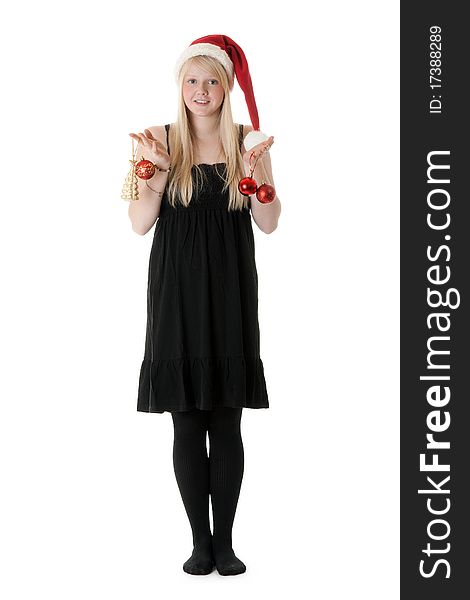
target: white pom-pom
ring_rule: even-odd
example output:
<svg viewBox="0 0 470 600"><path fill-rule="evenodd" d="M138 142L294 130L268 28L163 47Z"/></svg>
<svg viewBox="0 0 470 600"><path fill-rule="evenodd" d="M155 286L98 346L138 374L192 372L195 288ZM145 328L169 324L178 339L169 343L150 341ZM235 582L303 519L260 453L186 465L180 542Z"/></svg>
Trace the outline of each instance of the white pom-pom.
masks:
<svg viewBox="0 0 470 600"><path fill-rule="evenodd" d="M268 139L268 136L262 132L258 130L259 131L252 130L245 136L244 141L244 145L247 152L255 146Z"/></svg>

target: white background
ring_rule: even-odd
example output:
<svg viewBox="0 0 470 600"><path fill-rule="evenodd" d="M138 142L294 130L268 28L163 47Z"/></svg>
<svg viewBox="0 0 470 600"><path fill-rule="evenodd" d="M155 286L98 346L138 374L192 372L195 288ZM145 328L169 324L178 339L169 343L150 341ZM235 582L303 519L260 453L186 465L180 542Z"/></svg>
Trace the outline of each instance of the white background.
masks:
<svg viewBox="0 0 470 600"><path fill-rule="evenodd" d="M250 2L80 2L22 2L2 17L2 217L0 223L2 273L1 344L2 359L0 439L1 463L1 596L6 599L40 598L76 600L179 598L255 599L276 594L296 598L386 600L398 598L399 556L399 2L362 1L263 3ZM271 408L243 411L245 473L233 532L234 550L248 567L239 577L185 575L181 566L191 553L191 532L173 473L171 415L136 412L138 376L144 350L148 259L154 230L142 237L133 233L121 192L131 152L129 133L176 120L176 88L172 70L177 57L195 38L219 32L231 36L244 50L250 66L263 131L276 138L271 152L274 177L282 208L278 229L268 236L254 226L258 272L261 348ZM242 93L236 83L232 98L235 122L250 123Z"/></svg>

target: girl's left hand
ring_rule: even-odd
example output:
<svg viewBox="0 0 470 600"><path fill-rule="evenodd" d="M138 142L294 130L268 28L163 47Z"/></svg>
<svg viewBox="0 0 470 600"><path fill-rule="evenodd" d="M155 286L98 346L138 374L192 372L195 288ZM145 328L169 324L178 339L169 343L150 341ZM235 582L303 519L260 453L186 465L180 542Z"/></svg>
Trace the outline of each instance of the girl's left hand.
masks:
<svg viewBox="0 0 470 600"><path fill-rule="evenodd" d="M265 153L269 151L270 147L274 144L274 137L270 136L268 139L255 146L248 151L245 152L243 156L243 161L250 167L250 156L251 158L251 165L255 164L255 161Z"/></svg>

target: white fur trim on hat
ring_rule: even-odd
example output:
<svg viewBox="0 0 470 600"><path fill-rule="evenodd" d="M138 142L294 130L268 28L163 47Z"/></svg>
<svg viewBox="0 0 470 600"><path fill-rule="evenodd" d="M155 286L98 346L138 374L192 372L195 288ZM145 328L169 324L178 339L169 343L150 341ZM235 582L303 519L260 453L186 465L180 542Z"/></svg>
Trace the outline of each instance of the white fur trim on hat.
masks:
<svg viewBox="0 0 470 600"><path fill-rule="evenodd" d="M209 56L219 61L225 69L228 75L230 82L233 82L234 67L232 62L227 53L218 46L210 43L198 43L189 46L180 56L177 61L174 72L176 80L178 80L182 66L189 59L201 55Z"/></svg>
<svg viewBox="0 0 470 600"><path fill-rule="evenodd" d="M246 151L248 151L255 146L259 144L268 139L268 136L264 133L260 131L252 130L245 136L244 140L244 144Z"/></svg>

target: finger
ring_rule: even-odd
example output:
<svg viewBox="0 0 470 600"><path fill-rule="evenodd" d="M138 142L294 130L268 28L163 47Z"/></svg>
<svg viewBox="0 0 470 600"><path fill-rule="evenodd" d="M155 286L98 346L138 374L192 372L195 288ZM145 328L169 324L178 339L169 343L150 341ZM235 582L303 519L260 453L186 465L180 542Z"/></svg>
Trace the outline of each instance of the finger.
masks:
<svg viewBox="0 0 470 600"><path fill-rule="evenodd" d="M138 134L133 134L133 136L134 138L140 140L138 141L142 142L144 137L141 133L136 133Z"/></svg>
<svg viewBox="0 0 470 600"><path fill-rule="evenodd" d="M143 133L139 133L142 143L146 148L151 149L153 141L149 138Z"/></svg>
<svg viewBox="0 0 470 600"><path fill-rule="evenodd" d="M158 141L148 129L145 129L143 134L142 134L150 145L155 144L153 143L158 143Z"/></svg>
<svg viewBox="0 0 470 600"><path fill-rule="evenodd" d="M139 134L129 134L130 136L140 144L143 146L146 145L143 143L142 136Z"/></svg>
<svg viewBox="0 0 470 600"><path fill-rule="evenodd" d="M147 137L152 140L155 141L157 141L155 137L154 137L152 133L149 129L145 129L144 131Z"/></svg>
<svg viewBox="0 0 470 600"><path fill-rule="evenodd" d="M145 128L146 139L150 142L151 146L150 147L156 152L161 151L164 147L162 143L157 139L155 138L150 130L146 129Z"/></svg>

